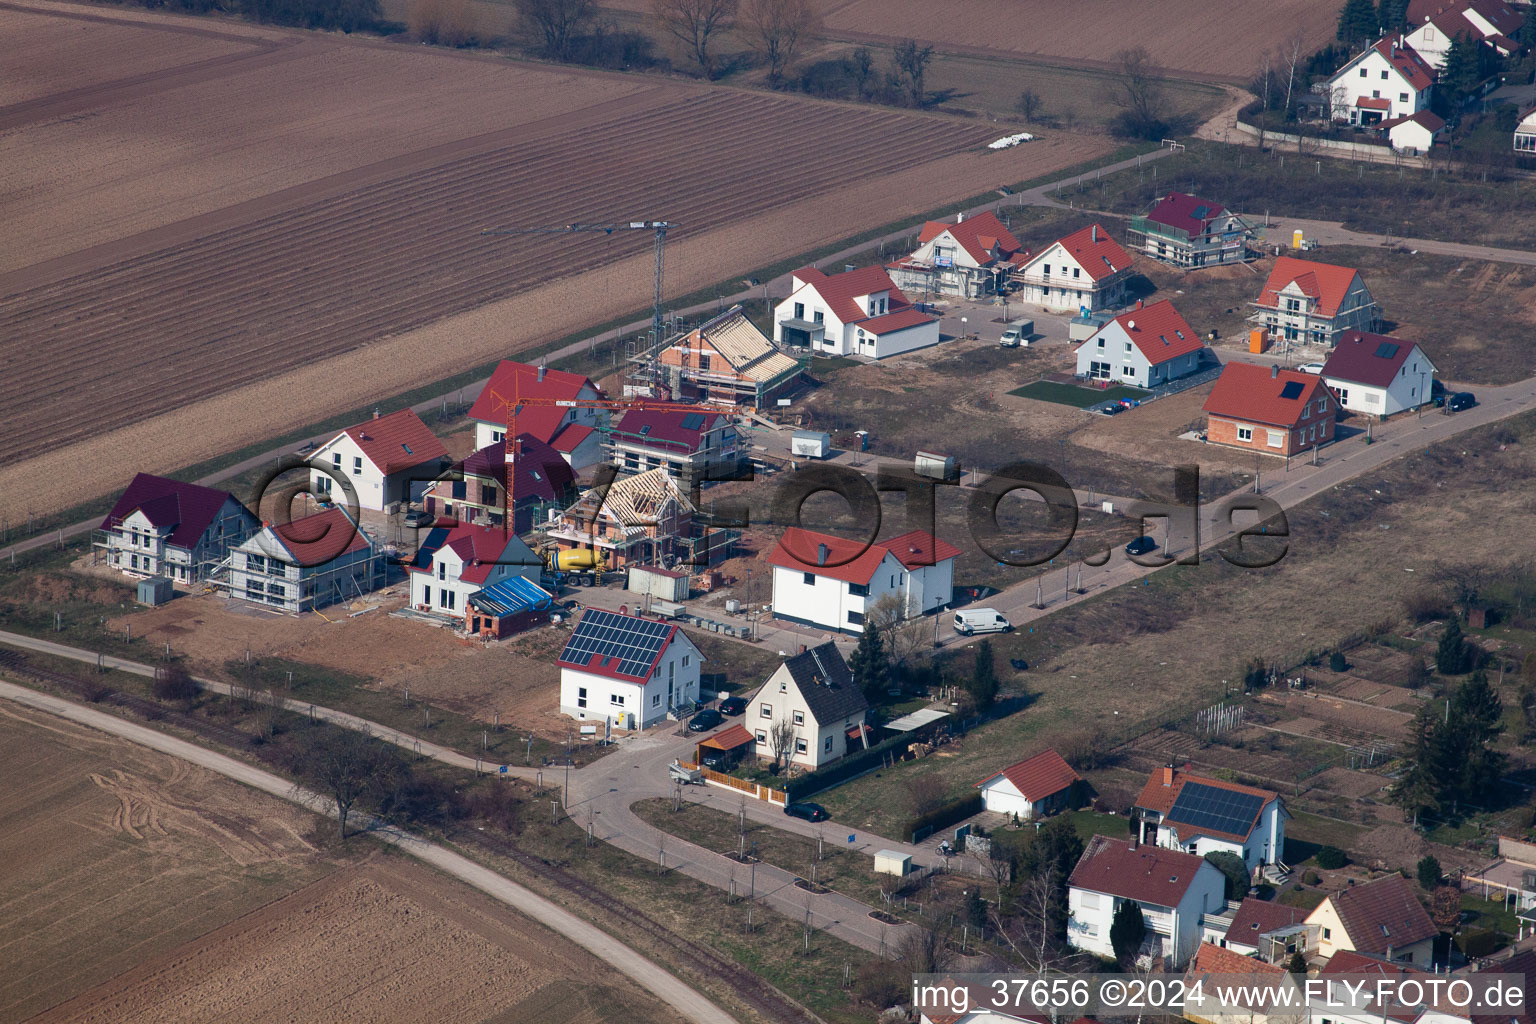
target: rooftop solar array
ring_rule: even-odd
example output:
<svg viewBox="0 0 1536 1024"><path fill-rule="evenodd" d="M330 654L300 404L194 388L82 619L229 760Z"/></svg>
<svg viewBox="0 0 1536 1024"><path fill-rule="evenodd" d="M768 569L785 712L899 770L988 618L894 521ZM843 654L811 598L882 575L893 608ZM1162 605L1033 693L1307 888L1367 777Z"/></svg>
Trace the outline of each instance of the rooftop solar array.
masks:
<svg viewBox="0 0 1536 1024"><path fill-rule="evenodd" d="M689 413L683 417L681 424L682 429L689 430L696 430L703 426L705 418L702 414L696 413Z"/></svg>
<svg viewBox="0 0 1536 1024"><path fill-rule="evenodd" d="M1280 395L1281 399L1293 400L1301 396L1303 389L1303 384L1296 381L1288 381L1285 384Z"/></svg>
<svg viewBox="0 0 1536 1024"><path fill-rule="evenodd" d="M1264 802L1263 798L1253 794L1238 792L1194 782L1186 782L1166 818L1171 821L1201 829L1242 836L1247 836Z"/></svg>
<svg viewBox="0 0 1536 1024"><path fill-rule="evenodd" d="M1379 344L1375 354L1376 358L1391 359L1395 357L1400 347L1397 343L1383 342Z"/></svg>
<svg viewBox="0 0 1536 1024"><path fill-rule="evenodd" d="M583 667L593 665L593 656L620 659L614 670L626 675L640 677L647 675L673 628L670 624L635 618L597 609L588 609L560 656L559 660Z"/></svg>

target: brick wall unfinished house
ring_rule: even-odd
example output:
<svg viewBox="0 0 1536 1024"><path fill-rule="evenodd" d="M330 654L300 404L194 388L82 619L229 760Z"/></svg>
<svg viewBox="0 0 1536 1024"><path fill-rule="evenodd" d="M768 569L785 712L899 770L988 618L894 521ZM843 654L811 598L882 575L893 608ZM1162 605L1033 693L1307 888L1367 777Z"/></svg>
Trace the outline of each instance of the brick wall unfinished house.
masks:
<svg viewBox="0 0 1536 1024"><path fill-rule="evenodd" d="M779 351L748 318L740 306L735 306L667 345L658 355L658 370L675 398L724 406L761 409L773 405L777 399L793 392L802 382L801 362Z"/></svg>
<svg viewBox="0 0 1536 1024"><path fill-rule="evenodd" d="M1333 441L1337 409L1336 400L1319 376L1275 367L1233 362L1226 365L1202 408L1207 417L1207 441L1287 457Z"/></svg>
<svg viewBox="0 0 1536 1024"><path fill-rule="evenodd" d="M1102 226L1095 223L1055 242L1038 254L1029 258L1014 276L1017 297L1022 301L1037 304L1051 310L1067 311L1111 309L1124 304L1132 259Z"/></svg>
<svg viewBox="0 0 1536 1024"><path fill-rule="evenodd" d="M1247 319L1268 331L1271 337L1301 344L1332 346L1346 330L1373 331L1378 325L1381 311L1359 272L1355 269L1283 256L1277 259L1258 300L1253 303L1255 310Z"/></svg>
<svg viewBox="0 0 1536 1024"><path fill-rule="evenodd" d="M504 402L514 398L533 399L538 402L603 399L603 393L586 376L503 359L469 410L469 417L476 426L475 445L477 450L505 439L507 427L507 411ZM528 403L519 410L517 429L519 434L528 434L562 452L579 472L601 459L596 444L581 445L603 421L602 410Z"/></svg>
<svg viewBox="0 0 1536 1024"><path fill-rule="evenodd" d="M500 526L506 519L508 463L505 442L497 442L479 450L454 467L462 479L447 479L435 483L424 498L425 511L434 515L454 517L462 522L488 526ZM518 447L512 462L512 501L514 532L523 534L548 519L539 511L549 508L565 508L576 498L575 473L561 453L529 434L519 434Z"/></svg>
<svg viewBox="0 0 1536 1024"><path fill-rule="evenodd" d="M1248 244L1253 234L1252 226L1239 215L1210 200L1178 192L1172 192L1132 219L1127 235L1127 243L1131 249L1163 262L1186 269L1241 262L1251 257L1252 251Z"/></svg>
<svg viewBox="0 0 1536 1024"><path fill-rule="evenodd" d="M461 524L453 527L434 527L422 541L412 564L408 566L410 607L417 611L462 621L471 596L482 589L512 577L521 577L536 582L541 578L544 561L519 538L497 527L484 527Z"/></svg>
<svg viewBox="0 0 1536 1024"><path fill-rule="evenodd" d="M231 549L250 536L261 525L254 515L230 493L141 472L130 482L96 532L92 545L102 551L106 563L127 574L137 576L164 576L184 585L204 580L228 557Z"/></svg>
<svg viewBox="0 0 1536 1024"><path fill-rule="evenodd" d="M406 409L347 428L306 458L311 468L311 491L317 496L346 506L355 500L359 508L379 511L394 503L407 503L422 495L449 463L447 450L414 411Z"/></svg>
<svg viewBox="0 0 1536 1024"><path fill-rule="evenodd" d="M1005 289L1023 251L1023 245L992 212L970 216L959 215L955 224L936 221L928 221L920 231L917 248L905 258L887 267L893 282L899 287L913 293L926 293L976 299L999 293Z"/></svg>
<svg viewBox="0 0 1536 1024"><path fill-rule="evenodd" d="M386 558L372 537L354 522L344 507L336 506L275 526L268 524L232 551L227 575L229 596L295 614L350 600L377 589L385 580Z"/></svg>
<svg viewBox="0 0 1536 1024"><path fill-rule="evenodd" d="M774 308L774 343L807 347L822 355L855 355L879 359L939 343L939 320L917 309L892 281L883 267L871 266L829 275L811 266L793 272L790 295Z"/></svg>
<svg viewBox="0 0 1536 1024"><path fill-rule="evenodd" d="M748 464L748 451L731 416L720 410L707 407L680 405L674 408L659 409L655 407L625 411L613 424L607 438L608 460L625 475L662 468L687 491L692 492L696 485L708 480L730 479Z"/></svg>
<svg viewBox="0 0 1536 1024"><path fill-rule="evenodd" d="M695 523L696 511L685 491L660 467L615 481L604 496L590 489L561 514L546 534L559 550L598 551L612 570L634 565L711 564L726 557L737 532L706 529Z"/></svg>

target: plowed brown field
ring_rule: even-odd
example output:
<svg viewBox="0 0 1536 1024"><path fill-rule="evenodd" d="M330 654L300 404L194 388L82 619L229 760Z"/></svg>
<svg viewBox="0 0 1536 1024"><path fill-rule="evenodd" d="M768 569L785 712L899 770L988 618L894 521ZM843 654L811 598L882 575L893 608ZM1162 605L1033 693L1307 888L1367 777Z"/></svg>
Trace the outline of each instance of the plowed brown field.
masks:
<svg viewBox="0 0 1536 1024"><path fill-rule="evenodd" d="M980 148L997 131L975 122L636 77L554 69L365 40L251 29L251 57L208 67L206 38L183 30L212 22L140 15L125 23L41 3L0 5L0 29L35 10L118 40L92 49L99 62L154 24L188 43L195 73L129 60L125 75L93 65L75 89L43 67L19 87L34 99L0 108L0 124L16 154L0 197L0 362L0 427L9 441L0 479L0 514L42 511L82 498L81 476L112 488L130 468L163 471L424 380L440 377L647 304L648 235L484 237L482 227L664 217L684 226L668 240L669 291L681 293L884 222L1089 158L1109 148L1104 140L1061 136L1000 154ZM497 302L516 315L470 316L446 333L431 326ZM63 463L71 465L69 488L48 489ZM252 389L234 406L197 403ZM62 449L66 463L23 460ZM247 27L221 21L220 33L243 34ZM138 74L132 89L109 84Z"/></svg>

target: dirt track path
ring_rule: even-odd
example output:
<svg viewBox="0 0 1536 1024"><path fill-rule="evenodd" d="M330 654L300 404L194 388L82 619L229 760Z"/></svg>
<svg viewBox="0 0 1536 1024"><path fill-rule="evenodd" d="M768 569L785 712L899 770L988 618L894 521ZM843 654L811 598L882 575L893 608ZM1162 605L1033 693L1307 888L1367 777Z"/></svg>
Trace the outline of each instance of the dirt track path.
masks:
<svg viewBox="0 0 1536 1024"><path fill-rule="evenodd" d="M369 828L370 834L433 867L464 882L576 942L675 1008L682 1019L702 1024L734 1024L734 1019L680 980L593 925L539 895L454 852L375 821ZM5 682L0 682L0 698L81 724L179 758L331 818L335 807L319 794L296 787L287 780L260 769L106 713Z"/></svg>

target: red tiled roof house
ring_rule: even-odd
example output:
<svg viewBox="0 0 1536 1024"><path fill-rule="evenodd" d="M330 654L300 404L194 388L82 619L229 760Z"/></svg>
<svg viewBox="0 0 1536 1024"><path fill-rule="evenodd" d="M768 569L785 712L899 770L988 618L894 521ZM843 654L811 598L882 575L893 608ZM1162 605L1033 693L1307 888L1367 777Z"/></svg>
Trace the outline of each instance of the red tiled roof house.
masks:
<svg viewBox="0 0 1536 1024"><path fill-rule="evenodd" d="M311 471L311 493L346 506L355 502L358 508L381 511L393 503L407 503L422 495L449 464L448 454L444 446L413 410L405 409L345 429L307 458Z"/></svg>
<svg viewBox="0 0 1536 1024"><path fill-rule="evenodd" d="M95 535L93 546L103 550L106 563L127 574L137 576L164 576L184 585L204 580L232 549L260 526L255 516L229 492L139 472L121 494Z"/></svg>
<svg viewBox="0 0 1536 1024"><path fill-rule="evenodd" d="M631 475L657 468L663 469L687 491L708 480L731 479L736 472L745 468L749 456L732 417L725 412L711 407L679 404L673 407L627 410L613 423L609 437L609 461L623 474Z"/></svg>
<svg viewBox="0 0 1536 1024"><path fill-rule="evenodd" d="M1021 820L1032 819L1066 809L1072 784L1081 780L1079 776L1055 750L1048 749L1029 758L995 772L975 784L981 791L985 809L1014 816Z"/></svg>
<svg viewBox="0 0 1536 1024"><path fill-rule="evenodd" d="M1151 205L1145 212L1132 218L1126 241L1133 250L1168 264L1187 269L1241 262L1253 255L1247 242L1253 233L1251 225L1239 215L1210 200L1178 192L1172 192Z"/></svg>
<svg viewBox="0 0 1536 1024"><path fill-rule="evenodd" d="M466 523L498 527L504 522L510 498L515 532L523 535L546 518L534 516L538 509L550 507L563 509L575 499L575 472L560 451L528 434L520 434L518 446L509 465L505 442L497 442L478 450L454 467L448 478L435 482L423 500L426 511L434 515L452 517ZM510 464L512 487L507 491Z"/></svg>
<svg viewBox="0 0 1536 1024"><path fill-rule="evenodd" d="M386 566L383 555L371 536L358 526L344 507L334 506L274 527L270 522L232 551L228 578L230 596L296 615L367 594L384 583Z"/></svg>
<svg viewBox="0 0 1536 1024"><path fill-rule="evenodd" d="M1439 931L1405 879L1394 873L1373 881L1349 887L1331 894L1308 915L1306 922L1320 928L1318 954L1331 958L1340 952L1356 952L1425 967L1431 966L1433 945Z"/></svg>
<svg viewBox="0 0 1536 1024"><path fill-rule="evenodd" d="M1380 310L1359 272L1354 269L1283 256L1277 259L1248 320L1265 328L1273 338L1304 344L1332 346L1346 330L1372 331L1379 324Z"/></svg>
<svg viewBox="0 0 1536 1024"><path fill-rule="evenodd" d="M948 606L953 597L953 566L960 549L931 535L916 530L888 540L866 543L790 526L766 558L773 567L773 612L776 617L851 634L862 633L867 612L886 595L894 595L910 619Z"/></svg>
<svg viewBox="0 0 1536 1024"><path fill-rule="evenodd" d="M1241 858L1251 873L1262 865L1282 863L1285 821L1291 817L1278 794L1270 791L1203 776L1166 766L1151 774L1133 807L1141 842L1203 856L1213 852L1230 852Z"/></svg>
<svg viewBox="0 0 1536 1024"><path fill-rule="evenodd" d="M913 291L977 299L998 293L1007 283L1016 265L1015 260L1023 250L1022 244L992 212L970 216L959 215L955 224L936 221L926 222L918 235L918 247L906 258L888 267L892 279L899 287Z"/></svg>
<svg viewBox="0 0 1536 1024"><path fill-rule="evenodd" d="M558 658L560 673L560 710L565 715L586 722L607 722L614 728L637 731L664 723L676 710L698 701L702 653L677 625L593 608L585 610Z"/></svg>
<svg viewBox="0 0 1536 1024"><path fill-rule="evenodd" d="M687 334L673 339L659 354L657 364L673 395L686 401L701 401L727 407L766 408L802 384L801 365L797 360L776 349L738 305L714 317Z"/></svg>
<svg viewBox="0 0 1536 1024"><path fill-rule="evenodd" d="M520 576L536 583L541 579L543 560L520 539L502 528L461 524L451 527L433 527L421 541L416 557L408 569L411 608L418 611L462 620L469 598L484 588L514 576Z"/></svg>
<svg viewBox="0 0 1536 1024"><path fill-rule="evenodd" d="M516 398L547 400L584 400L603 399L603 393L586 376L503 359L469 410L469 418L476 423L476 450L505 439L508 419L504 401ZM604 414L596 409L527 404L521 407L517 419L517 433L530 435L562 452L575 470L585 469L600 460L600 452L594 432Z"/></svg>
<svg viewBox="0 0 1536 1024"><path fill-rule="evenodd" d="M812 348L819 355L861 355L877 360L939 343L939 320L915 308L881 266L870 266L830 276L811 266L793 272L790 295L774 308L774 343Z"/></svg>
<svg viewBox="0 0 1536 1024"><path fill-rule="evenodd" d="M1226 365L1202 408L1207 417L1206 438L1208 442L1253 450L1277 456L1291 456L1333 441L1337 401L1318 375L1235 361Z"/></svg>
<svg viewBox="0 0 1536 1024"><path fill-rule="evenodd" d="M1413 114L1429 106L1436 73L1433 67L1399 34L1383 38L1345 64L1330 80L1330 102L1333 120L1363 126Z"/></svg>
<svg viewBox="0 0 1536 1024"><path fill-rule="evenodd" d="M1016 293L1021 301L1036 304L1053 311L1078 311L1081 307L1093 311L1118 307L1125 303L1132 258L1101 225L1095 223L1056 241L1039 253L1029 257L1014 277L1019 286Z"/></svg>
<svg viewBox="0 0 1536 1024"><path fill-rule="evenodd" d="M1163 959L1168 966L1179 967L1188 962L1201 942L1202 915L1224 910L1225 875L1204 857L1136 842L1094 836L1069 878L1069 903L1068 942L1075 947L1107 958L1116 955L1110 940L1110 928L1121 905L1129 901L1140 905L1147 932L1141 952Z"/></svg>
<svg viewBox="0 0 1536 1024"><path fill-rule="evenodd" d="M1452 40L1459 38L1476 40L1495 49L1502 56L1509 56L1519 49L1517 39L1526 17L1504 0L1415 0L1408 7L1408 19L1414 26L1405 39L1433 69L1439 70L1444 68Z"/></svg>
<svg viewBox="0 0 1536 1024"><path fill-rule="evenodd" d="M1106 323L1093 335L1079 345L1076 351L1076 373L1081 377L1097 381L1112 381L1143 387L1152 387L1198 371L1204 359L1205 347L1196 333L1167 299L1119 315Z"/></svg>
<svg viewBox="0 0 1536 1024"><path fill-rule="evenodd" d="M1344 334L1325 363L1321 375L1343 409L1367 415L1386 416L1413 409L1429 400L1432 394L1436 367L1415 343L1369 332L1349 331Z"/></svg>

